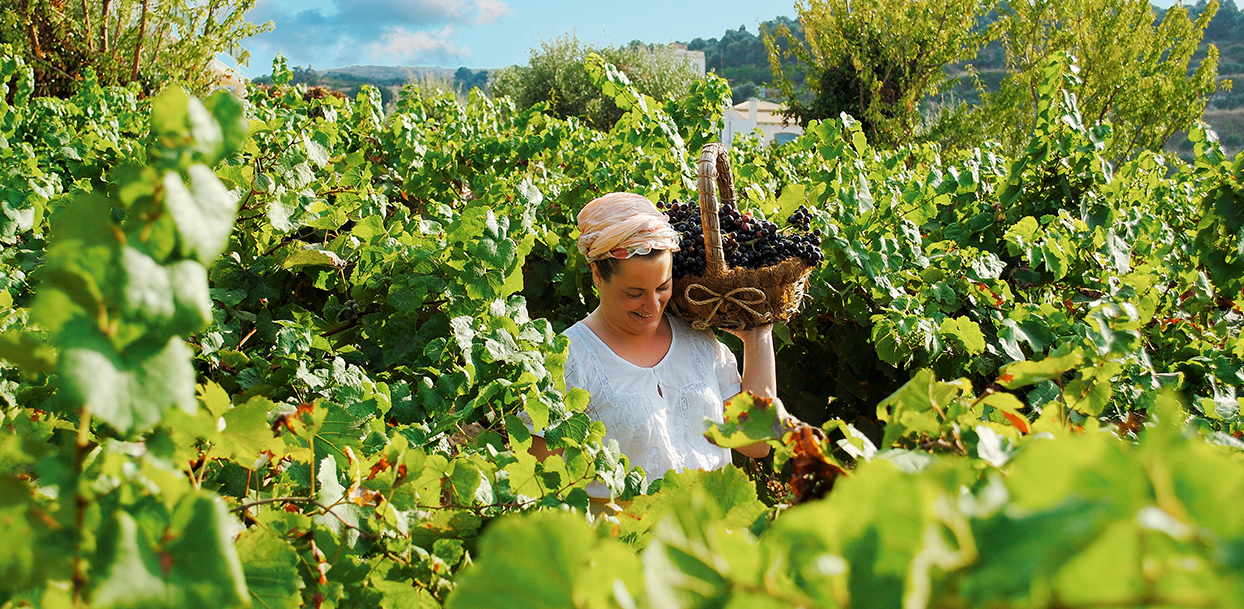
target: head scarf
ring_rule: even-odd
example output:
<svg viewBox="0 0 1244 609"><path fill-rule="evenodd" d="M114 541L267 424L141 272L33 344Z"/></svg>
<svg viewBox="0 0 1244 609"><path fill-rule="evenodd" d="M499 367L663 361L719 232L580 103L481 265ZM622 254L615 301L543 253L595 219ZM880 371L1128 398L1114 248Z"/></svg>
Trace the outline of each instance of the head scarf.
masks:
<svg viewBox="0 0 1244 609"><path fill-rule="evenodd" d="M578 240L578 249L590 263L607 258L625 259L637 254L645 255L654 250L678 250L679 234L670 226L667 216L659 211L653 203L641 195L630 193L616 192L594 199L581 210L578 216L578 224L581 235Z"/></svg>

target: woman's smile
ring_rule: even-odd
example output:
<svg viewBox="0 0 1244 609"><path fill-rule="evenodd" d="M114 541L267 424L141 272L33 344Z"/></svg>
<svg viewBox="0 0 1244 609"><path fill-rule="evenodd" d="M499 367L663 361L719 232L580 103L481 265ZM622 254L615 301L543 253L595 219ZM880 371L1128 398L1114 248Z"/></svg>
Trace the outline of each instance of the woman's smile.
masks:
<svg viewBox="0 0 1244 609"><path fill-rule="evenodd" d="M602 277L594 266L594 277L600 290L600 302L597 315L604 322L618 335L636 335L649 336L661 326L662 314L672 292L672 256L667 249L651 256L638 256L618 261L616 269L608 281Z"/></svg>

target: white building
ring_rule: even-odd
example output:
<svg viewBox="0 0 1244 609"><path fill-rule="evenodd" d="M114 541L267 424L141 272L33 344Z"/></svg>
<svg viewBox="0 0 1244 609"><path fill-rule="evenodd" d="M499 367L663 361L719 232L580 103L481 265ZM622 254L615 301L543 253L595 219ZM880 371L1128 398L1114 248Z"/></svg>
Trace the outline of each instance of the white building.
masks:
<svg viewBox="0 0 1244 609"><path fill-rule="evenodd" d="M763 145L781 144L795 139L803 133L803 129L796 123L785 124L785 120L781 113L782 105L752 98L745 102L737 104L726 110L723 117L724 125L720 140L726 147L730 147L736 135L747 135L757 130L761 131Z"/></svg>
<svg viewBox="0 0 1244 609"><path fill-rule="evenodd" d="M701 78L706 75L706 64L705 53L702 51L689 51L684 44L678 43L672 43L670 48L674 57L685 61L692 64Z"/></svg>
<svg viewBox="0 0 1244 609"><path fill-rule="evenodd" d="M216 77L213 89L226 89L232 91L242 98L246 98L247 94L246 87L246 79L239 75L235 69L229 67L217 58L213 58L211 65Z"/></svg>

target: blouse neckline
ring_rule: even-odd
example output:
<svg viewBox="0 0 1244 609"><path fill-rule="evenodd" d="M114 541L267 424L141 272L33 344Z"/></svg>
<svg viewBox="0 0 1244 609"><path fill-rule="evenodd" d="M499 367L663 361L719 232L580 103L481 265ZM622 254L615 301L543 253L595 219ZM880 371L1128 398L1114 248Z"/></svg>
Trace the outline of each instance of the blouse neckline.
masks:
<svg viewBox="0 0 1244 609"><path fill-rule="evenodd" d="M581 320L574 325L578 326L582 326L594 341L613 357L627 365L639 370L655 370L669 360L679 340L679 332L673 328L677 322L675 317L669 316L665 316L671 327L671 342L666 352L660 361L650 367L640 366L630 361L618 354L586 324Z"/></svg>

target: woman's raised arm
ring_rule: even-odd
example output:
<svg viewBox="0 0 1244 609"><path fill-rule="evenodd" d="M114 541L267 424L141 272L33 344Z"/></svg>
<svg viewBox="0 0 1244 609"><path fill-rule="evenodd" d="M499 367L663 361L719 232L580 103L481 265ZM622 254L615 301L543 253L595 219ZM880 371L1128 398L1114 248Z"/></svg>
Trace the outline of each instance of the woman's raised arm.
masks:
<svg viewBox="0 0 1244 609"><path fill-rule="evenodd" d="M773 325L765 325L748 330L726 330L741 339L744 348L741 387L743 391L749 391L757 396L771 399L777 397L776 366L772 329ZM758 443L738 449L740 453L752 458L761 458L769 454L770 447L764 443Z"/></svg>

